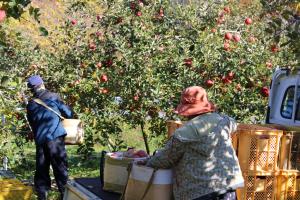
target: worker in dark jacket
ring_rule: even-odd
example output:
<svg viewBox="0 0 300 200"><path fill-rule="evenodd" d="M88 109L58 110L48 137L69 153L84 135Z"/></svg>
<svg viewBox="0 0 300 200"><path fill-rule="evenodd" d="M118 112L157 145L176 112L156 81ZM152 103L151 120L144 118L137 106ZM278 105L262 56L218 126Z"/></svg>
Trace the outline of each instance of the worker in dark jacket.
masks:
<svg viewBox="0 0 300 200"><path fill-rule="evenodd" d="M39 200L47 199L47 193L51 188L51 181L49 173L50 165L51 164L58 189L60 193L60 198L63 199L64 188L68 178L67 167L67 157L65 147L64 139L66 132L61 124L59 116L52 111L37 103L32 99L28 102L27 109L27 116L33 132L36 146L36 170L34 180L35 189ZM33 98L37 98L43 101L48 106L56 111L66 118L71 118L73 114L70 108L62 102L58 94L50 92L46 90L41 76L35 75L28 78L28 86L33 94Z"/></svg>

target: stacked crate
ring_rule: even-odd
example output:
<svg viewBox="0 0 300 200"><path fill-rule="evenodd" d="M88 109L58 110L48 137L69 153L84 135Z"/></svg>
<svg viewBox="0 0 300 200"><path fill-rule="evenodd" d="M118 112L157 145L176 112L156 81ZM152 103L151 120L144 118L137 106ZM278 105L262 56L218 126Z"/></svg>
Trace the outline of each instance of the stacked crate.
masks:
<svg viewBox="0 0 300 200"><path fill-rule="evenodd" d="M281 141L281 145L279 159L279 165L280 171L277 180L277 200L300 200L300 143L300 138L299 131L290 131L281 126L281 128L284 132Z"/></svg>
<svg viewBox="0 0 300 200"><path fill-rule="evenodd" d="M245 182L244 187L237 190L238 200L272 200L276 199L277 182L278 170L278 158L280 146L280 140L283 134L283 131L272 128L257 125L253 125L239 124L236 132L237 140L237 146L236 151L242 171Z"/></svg>
<svg viewBox="0 0 300 200"><path fill-rule="evenodd" d="M239 124L236 132L232 136L232 144L237 154L245 182L244 187L237 190L237 194L238 200L300 200L300 129L296 131L292 131L283 126L273 125L259 125ZM168 136L171 136L176 129L183 125L184 122L169 121L167 122L168 132Z"/></svg>

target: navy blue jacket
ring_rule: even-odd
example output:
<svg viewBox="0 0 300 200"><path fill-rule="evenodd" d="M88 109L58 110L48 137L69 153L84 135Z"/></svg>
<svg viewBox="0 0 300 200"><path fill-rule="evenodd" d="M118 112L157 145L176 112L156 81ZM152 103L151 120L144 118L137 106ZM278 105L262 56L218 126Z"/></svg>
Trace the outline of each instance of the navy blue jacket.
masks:
<svg viewBox="0 0 300 200"><path fill-rule="evenodd" d="M58 115L41 105L37 103L30 99L27 106L27 115L30 126L31 125L34 136L35 143L39 145L44 144L42 143L48 142L60 136L67 135L65 130L60 122L61 120ZM34 94L34 98L39 98L44 102L50 107L59 113L66 118L72 118L73 114L70 108L62 102L58 94L50 92L46 90L42 90Z"/></svg>

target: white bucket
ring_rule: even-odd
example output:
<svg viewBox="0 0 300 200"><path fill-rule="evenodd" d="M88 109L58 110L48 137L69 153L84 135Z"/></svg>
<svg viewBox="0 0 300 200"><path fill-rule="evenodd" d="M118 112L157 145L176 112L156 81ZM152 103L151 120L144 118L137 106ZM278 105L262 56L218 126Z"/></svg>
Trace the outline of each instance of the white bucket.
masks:
<svg viewBox="0 0 300 200"><path fill-rule="evenodd" d="M156 171L152 168L144 166L140 166L135 164L133 164L130 175L127 185L125 195L125 200L141 200L145 193L145 198L142 200L168 200L172 199L173 174L172 169L160 169ZM148 191L146 191L148 185L151 180L152 175L153 175L152 184L151 182ZM154 176L153 173L154 172Z"/></svg>
<svg viewBox="0 0 300 200"><path fill-rule="evenodd" d="M133 162L136 161L143 160L147 159L147 157L143 158L130 158L124 157L122 156L123 152L116 152L114 153L107 153L105 157L104 172L104 177L103 182L104 182L103 186L103 190L121 193L123 192L128 178L128 165ZM117 155L115 156L112 155Z"/></svg>

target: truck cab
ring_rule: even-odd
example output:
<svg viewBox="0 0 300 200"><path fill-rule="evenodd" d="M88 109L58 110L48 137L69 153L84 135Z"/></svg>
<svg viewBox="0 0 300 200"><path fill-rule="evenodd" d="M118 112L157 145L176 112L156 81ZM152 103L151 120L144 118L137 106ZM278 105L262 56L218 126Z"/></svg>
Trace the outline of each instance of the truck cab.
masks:
<svg viewBox="0 0 300 200"><path fill-rule="evenodd" d="M300 127L300 71L293 73L288 69L276 69L272 77L272 80L270 88L270 93L267 112L266 121L267 124L273 124L286 126L291 127Z"/></svg>

